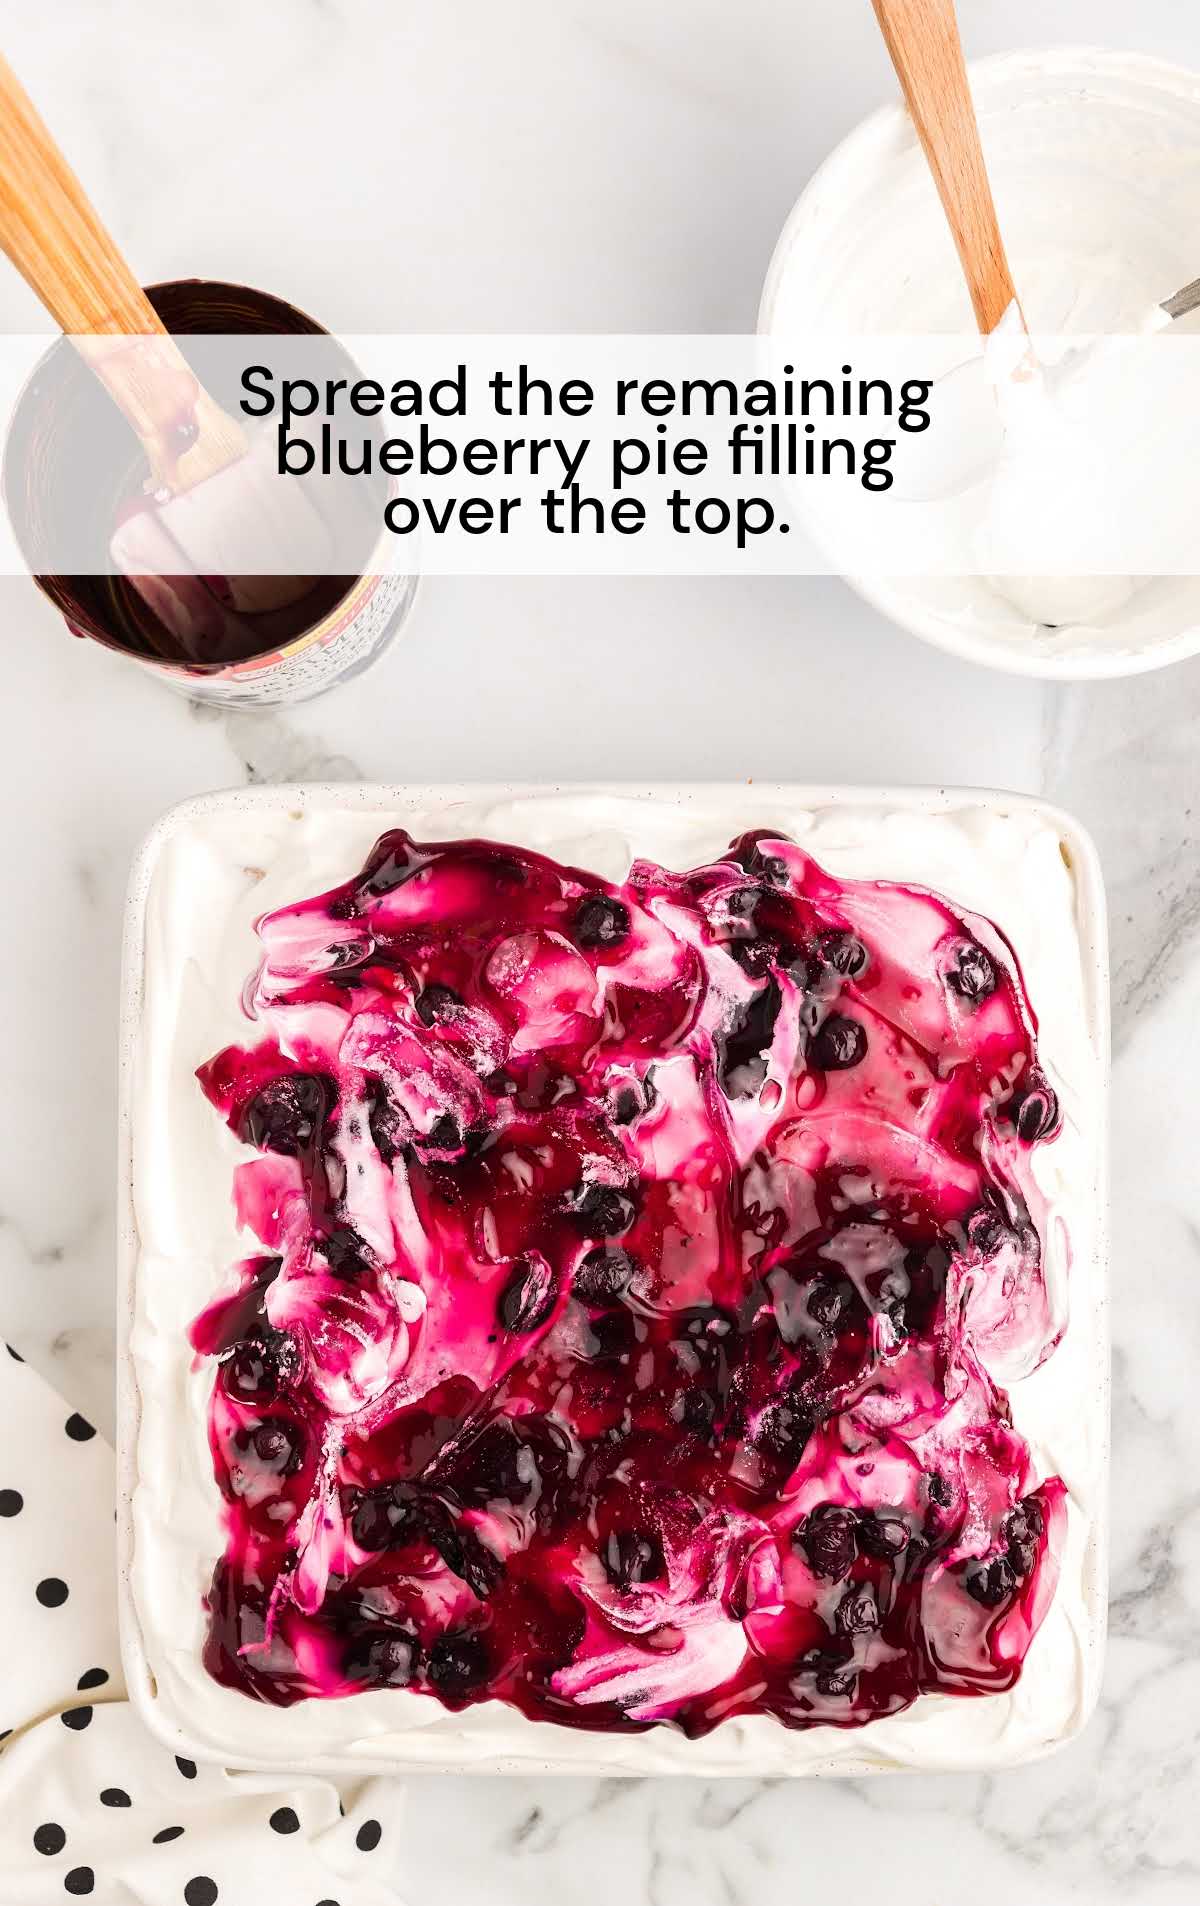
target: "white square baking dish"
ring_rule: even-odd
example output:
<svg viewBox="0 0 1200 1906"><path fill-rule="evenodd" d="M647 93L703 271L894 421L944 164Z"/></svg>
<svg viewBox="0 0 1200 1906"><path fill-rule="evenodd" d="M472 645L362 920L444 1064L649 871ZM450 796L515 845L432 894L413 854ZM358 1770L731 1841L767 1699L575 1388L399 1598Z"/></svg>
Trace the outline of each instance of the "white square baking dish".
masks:
<svg viewBox="0 0 1200 1906"><path fill-rule="evenodd" d="M709 785L684 787L330 786L257 788L203 796L170 810L145 842L133 869L126 922L121 1047L119 1230L119 1559L123 1657L129 1691L151 1730L178 1754L238 1766L334 1773L442 1771L771 1776L1003 1768L1041 1757L1080 1731L1098 1698L1105 1632L1109 1360L1105 1236L1105 1129L1108 1062L1106 932L1101 878L1094 846L1073 819L1039 801L996 791ZM792 1730L762 1716L728 1721L697 1741L663 1726L638 1734L596 1734L528 1720L494 1700L454 1715L429 1697L391 1689L277 1709L210 1681L199 1664L203 1592L221 1541L202 1407L211 1374L194 1368L184 1332L238 1250L230 1216L226 1254L188 1255L188 1214L228 1207L228 1154L217 1145L216 1120L189 1083L194 1067L239 1033L239 988L257 960L252 923L264 909L347 878L381 832L398 825L431 839L486 834L621 878L632 854L683 869L720 852L735 834L759 826L789 834L833 873L926 885L998 923L1014 944L1040 1024L1040 1053L1068 1108L1072 1189L1070 1234L1051 1237L1047 1250L1069 1255L1071 1322L1055 1356L1020 1385L1018 1419L1042 1472L1062 1474L1072 1497L1059 1591L1015 1690L974 1700L924 1695L911 1709L863 1728ZM213 853L235 874L220 905L204 880ZM153 1203L157 1247L148 1250L146 1216Z"/></svg>

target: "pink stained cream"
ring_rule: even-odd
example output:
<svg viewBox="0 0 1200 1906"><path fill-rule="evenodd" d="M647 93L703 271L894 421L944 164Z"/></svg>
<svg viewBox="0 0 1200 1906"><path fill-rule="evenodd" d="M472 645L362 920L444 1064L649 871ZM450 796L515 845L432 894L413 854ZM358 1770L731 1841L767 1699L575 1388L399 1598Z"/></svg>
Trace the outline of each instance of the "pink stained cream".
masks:
<svg viewBox="0 0 1200 1906"><path fill-rule="evenodd" d="M716 863L681 875L638 862L620 888L531 852L479 840L424 846L395 831L346 885L261 920L262 964L244 1002L258 1032L200 1069L203 1091L252 1153L234 1172L234 1209L260 1247L192 1328L195 1350L215 1362L209 1434L226 1535L208 1595L207 1671L269 1703L403 1686L458 1710L489 1697L566 1725L622 1731L668 1722L694 1736L734 1714L767 1713L790 1727L861 1725L930 1693L973 1696L1011 1688L1054 1594L1067 1510L1062 1482L1037 1475L993 1368L1035 1365L1052 1352L1062 1325L1044 1278L1032 1157L1060 1122L1014 956L996 928L917 888L833 880L789 840L745 835Z"/></svg>

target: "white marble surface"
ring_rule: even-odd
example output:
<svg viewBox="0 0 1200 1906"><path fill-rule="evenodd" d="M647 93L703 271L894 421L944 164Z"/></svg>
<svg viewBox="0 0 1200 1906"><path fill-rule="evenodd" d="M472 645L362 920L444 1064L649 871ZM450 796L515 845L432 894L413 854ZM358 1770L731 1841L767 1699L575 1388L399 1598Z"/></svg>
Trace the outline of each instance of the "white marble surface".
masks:
<svg viewBox="0 0 1200 1906"><path fill-rule="evenodd" d="M1200 1059L1200 857L1196 757L1200 664L1127 685L1061 689L981 673L899 637L835 581L735 584L429 583L401 642L372 674L296 714L219 716L193 709L106 655L71 642L27 585L0 584L6 666L0 770L5 847L0 926L5 966L0 1195L0 1324L85 1412L110 1429L115 1001L122 887L134 843L166 804L202 787L285 777L694 776L978 782L1045 792L1077 811L1098 837L1110 881L1115 949L1114 1270L1116 1332L1113 1641L1102 1713L1077 1747L1023 1775L812 1786L432 1781L415 1788L401 1878L408 1896L457 1906L648 1901L648 1906L741 1906L770 1888L817 1901L885 1898L895 1906L1057 1906L1072 1900L1189 1906L1200 1894L1200 1428L1194 1371L1200 1354L1200 1212L1192 1106ZM39 8L0 0L2 38L146 278L198 271L267 283L343 329L746 329L776 232L798 188L830 144L889 87L866 0L606 0L435 0L108 0L59 0ZM1180 0L963 0L971 51L1050 41L1125 43L1200 65L1200 15ZM17 279L0 271L0 326L31 328L36 310Z"/></svg>

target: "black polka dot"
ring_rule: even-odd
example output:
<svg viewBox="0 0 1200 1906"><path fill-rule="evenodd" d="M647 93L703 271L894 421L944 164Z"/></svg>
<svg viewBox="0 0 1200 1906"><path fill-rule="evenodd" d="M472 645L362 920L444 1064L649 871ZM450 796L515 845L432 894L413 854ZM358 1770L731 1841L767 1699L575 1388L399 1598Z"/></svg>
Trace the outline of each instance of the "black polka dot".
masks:
<svg viewBox="0 0 1200 1906"><path fill-rule="evenodd" d="M33 1844L36 1851L45 1856L54 1856L61 1852L66 1842L65 1830L57 1822L48 1822L38 1826L33 1835Z"/></svg>
<svg viewBox="0 0 1200 1906"><path fill-rule="evenodd" d="M38 1583L35 1591L37 1599L41 1605L49 1609L60 1607L68 1598L69 1591L66 1583L57 1577L46 1577Z"/></svg>
<svg viewBox="0 0 1200 1906"><path fill-rule="evenodd" d="M152 1844L159 1845L168 1843L182 1836L185 1828L177 1825L165 1828L153 1836Z"/></svg>
<svg viewBox="0 0 1200 1906"><path fill-rule="evenodd" d="M379 1845L382 1835L382 1829L380 1823L374 1819L368 1819L360 1827L356 1835L356 1845L363 1853L372 1851Z"/></svg>
<svg viewBox="0 0 1200 1906"><path fill-rule="evenodd" d="M339 1906L338 1902L331 1899L327 1899L317 1903L317 1906Z"/></svg>
<svg viewBox="0 0 1200 1906"><path fill-rule="evenodd" d="M10 1357L16 1362L21 1363L25 1360L9 1343L5 1345Z"/></svg>
<svg viewBox="0 0 1200 1906"><path fill-rule="evenodd" d="M101 1668L91 1668L81 1675L77 1683L78 1691L84 1691L96 1688L106 1684L109 1678L108 1672Z"/></svg>
<svg viewBox="0 0 1200 1906"><path fill-rule="evenodd" d="M132 1804L131 1799L128 1793L123 1789L114 1787L102 1790L100 1797L101 1805L112 1808L129 1808Z"/></svg>
<svg viewBox="0 0 1200 1906"><path fill-rule="evenodd" d="M65 1876L63 1884L67 1893L74 1896L88 1896L94 1891L95 1879L94 1870L86 1865L71 1869Z"/></svg>
<svg viewBox="0 0 1200 1906"><path fill-rule="evenodd" d="M74 1731L82 1731L89 1726L93 1717L93 1707L89 1704L63 1711L60 1717L63 1724Z"/></svg>
<svg viewBox="0 0 1200 1906"><path fill-rule="evenodd" d="M78 1413L72 1413L67 1420L65 1427L68 1437L77 1442L86 1442L92 1439L96 1433L94 1426Z"/></svg>
<svg viewBox="0 0 1200 1906"><path fill-rule="evenodd" d="M177 1755L175 1757L177 1768L183 1777L190 1780L196 1778L197 1768L193 1761Z"/></svg>
<svg viewBox="0 0 1200 1906"><path fill-rule="evenodd" d="M7 1517L13 1517L20 1513L23 1506L23 1498L20 1492L14 1489L6 1488L0 1491L0 1516Z"/></svg>
<svg viewBox="0 0 1200 1906"><path fill-rule="evenodd" d="M218 1888L211 1878L202 1875L194 1877L188 1881L184 1889L185 1906L213 1906L218 1898Z"/></svg>

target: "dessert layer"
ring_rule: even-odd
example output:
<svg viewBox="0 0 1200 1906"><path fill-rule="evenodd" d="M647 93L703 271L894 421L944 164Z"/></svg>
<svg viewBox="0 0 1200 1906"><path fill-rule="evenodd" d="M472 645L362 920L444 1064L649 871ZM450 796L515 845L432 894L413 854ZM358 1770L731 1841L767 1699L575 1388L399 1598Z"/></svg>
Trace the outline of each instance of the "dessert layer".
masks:
<svg viewBox="0 0 1200 1906"><path fill-rule="evenodd" d="M198 1342L218 1359L212 1441L231 1545L217 1572L209 1667L309 1721L329 1692L323 1752L372 1735L386 1712L421 1754L452 1759L450 1703L474 1752L500 1754L498 1695L533 1714L611 1730L668 1721L710 1738L651 1764L692 1765L695 1756L786 1723L825 1734L871 1718L858 1755L926 1710L1038 1707L1013 1681L1063 1561L1068 1600L1086 1494L1024 1444L1025 1415L1073 1337L1043 1365L1066 1316L1061 1192L1080 1163L1067 1079L1042 1074L1013 953L989 927L921 893L826 877L809 856L835 818L798 815L759 838L742 839L691 878L641 863L626 882L569 869L522 851L419 849L397 836L330 898L280 911L263 926L267 960L249 1003L260 1022L203 1072L231 1127L239 1212L263 1248L235 1283L212 1266ZM278 896L292 902L365 858L370 818L269 818L274 849L243 861L244 925ZM1052 830L1025 816L882 816L840 816L847 847L904 830L1039 870L1071 909L1070 880ZM211 924L240 910L232 892L213 915L212 875L236 878L209 833L176 870ZM517 845L549 820L542 803L511 808ZM512 1712L513 1749L539 1756L538 1728ZM1073 947L1078 1058L1090 1065ZM1011 1689L968 1703L921 1691ZM429 834L465 831L463 809L439 817ZM261 1728L225 1709L236 1742ZM659 832L688 831L683 815L662 810ZM613 1765L647 1765L631 1739Z"/></svg>

